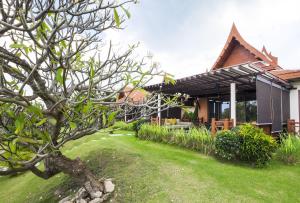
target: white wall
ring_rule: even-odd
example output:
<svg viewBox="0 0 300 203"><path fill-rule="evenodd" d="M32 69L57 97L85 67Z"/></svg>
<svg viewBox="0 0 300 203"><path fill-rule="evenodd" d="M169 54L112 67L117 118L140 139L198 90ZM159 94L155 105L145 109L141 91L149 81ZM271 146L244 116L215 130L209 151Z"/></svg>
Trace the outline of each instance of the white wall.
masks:
<svg viewBox="0 0 300 203"><path fill-rule="evenodd" d="M300 90L300 82L293 82L295 83L291 83L295 89L290 90L290 119L295 119L296 122L299 122L299 105L298 90Z"/></svg>

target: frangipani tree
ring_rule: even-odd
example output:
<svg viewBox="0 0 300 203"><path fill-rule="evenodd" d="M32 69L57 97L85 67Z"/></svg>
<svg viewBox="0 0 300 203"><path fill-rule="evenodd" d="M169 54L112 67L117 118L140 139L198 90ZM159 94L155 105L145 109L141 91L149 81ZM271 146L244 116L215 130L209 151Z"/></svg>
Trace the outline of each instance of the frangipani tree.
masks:
<svg viewBox="0 0 300 203"><path fill-rule="evenodd" d="M103 33L111 29L119 29L126 16L131 17L125 6L129 3L134 3L133 0L124 1L94 0L10 0L8 1L0 1L0 37L1 41L0 54L0 165L6 168L0 171L0 175L7 175L27 171L31 171L36 175L45 179L50 178L61 171L83 182L89 181L94 189L103 190L102 185L80 159L72 160L64 156L60 150L63 145L69 141L94 133L98 130L107 126L112 122L116 114L107 103L113 100L118 92L129 84L133 84L137 88L141 87L155 75L162 74L156 71L156 63L151 63L145 68L146 57L137 61L134 56L135 45L122 52L116 52L110 42L105 46ZM147 104L149 111L155 111L154 103L151 99L152 104ZM42 161L44 165L43 170L36 165Z"/></svg>

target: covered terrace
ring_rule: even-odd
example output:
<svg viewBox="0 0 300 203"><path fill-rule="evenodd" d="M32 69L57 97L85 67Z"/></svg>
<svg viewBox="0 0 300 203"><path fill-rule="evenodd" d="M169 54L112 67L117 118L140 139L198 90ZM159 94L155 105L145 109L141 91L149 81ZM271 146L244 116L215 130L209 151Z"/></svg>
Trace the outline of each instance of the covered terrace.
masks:
<svg viewBox="0 0 300 203"><path fill-rule="evenodd" d="M144 90L159 92L171 95L177 93L187 94L195 102L192 102L198 110L198 118L200 123L215 126L216 122L224 126L223 121L228 119L232 122L231 126L235 126L240 123L249 122L261 127L269 134L281 132L285 128L289 115L289 91L292 87L289 83L281 79L261 68L263 66L262 62L257 62L253 63L246 63L224 68L217 69L212 71L183 78L176 80L176 85L162 83L148 86ZM166 117L164 113L158 113L158 117L162 118ZM176 118L180 119L180 114L177 114Z"/></svg>

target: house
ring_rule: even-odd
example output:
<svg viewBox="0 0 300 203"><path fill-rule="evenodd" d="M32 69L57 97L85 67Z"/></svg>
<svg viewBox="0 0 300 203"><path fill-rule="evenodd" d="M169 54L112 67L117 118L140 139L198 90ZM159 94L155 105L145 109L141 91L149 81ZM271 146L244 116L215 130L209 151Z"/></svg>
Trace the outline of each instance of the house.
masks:
<svg viewBox="0 0 300 203"><path fill-rule="evenodd" d="M140 108L134 107L134 105L144 103L144 101L147 95L146 91L139 89L134 89L133 87L127 86L121 91L120 91L117 97L116 103L120 106L119 107L124 109L124 120L125 122L129 121L133 119L137 116L137 118L140 114Z"/></svg>
<svg viewBox="0 0 300 203"><path fill-rule="evenodd" d="M238 31L235 25L233 24L225 45L216 61L209 72L178 79L175 85L162 83L144 87L148 91L153 91L171 94L180 93L188 95L196 102L190 102L198 107L198 117L201 123L214 124L211 122L221 121L225 119L231 119L232 126L246 122L250 122L262 128L269 134L275 134L281 132L287 127L287 123L290 118L299 122L300 70L284 70L278 63L278 58L274 56L263 46L261 52L245 41ZM181 113L176 113L177 118L180 118ZM161 113L162 119L165 114Z"/></svg>
<svg viewBox="0 0 300 203"><path fill-rule="evenodd" d="M117 97L117 103L122 103L126 101L126 102L135 103L143 103L144 100L146 95L146 92L139 89L133 89L132 87L128 86L127 86L121 91L120 92Z"/></svg>

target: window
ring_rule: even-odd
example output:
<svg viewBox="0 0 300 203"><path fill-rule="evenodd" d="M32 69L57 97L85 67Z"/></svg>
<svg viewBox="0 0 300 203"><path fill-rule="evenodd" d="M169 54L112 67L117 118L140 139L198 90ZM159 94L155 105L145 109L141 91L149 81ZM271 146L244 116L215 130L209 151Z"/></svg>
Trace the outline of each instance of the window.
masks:
<svg viewBox="0 0 300 203"><path fill-rule="evenodd" d="M257 104L256 100L252 100L254 101L247 101L246 104L246 121L249 122L256 122L257 120Z"/></svg>
<svg viewBox="0 0 300 203"><path fill-rule="evenodd" d="M220 119L223 119L230 118L230 103L228 102L222 102L221 105L221 112Z"/></svg>
<svg viewBox="0 0 300 203"><path fill-rule="evenodd" d="M253 101L243 101L237 102L236 109L237 117L237 121L238 123L251 122L256 122L257 118L257 104L255 100L251 100Z"/></svg>

